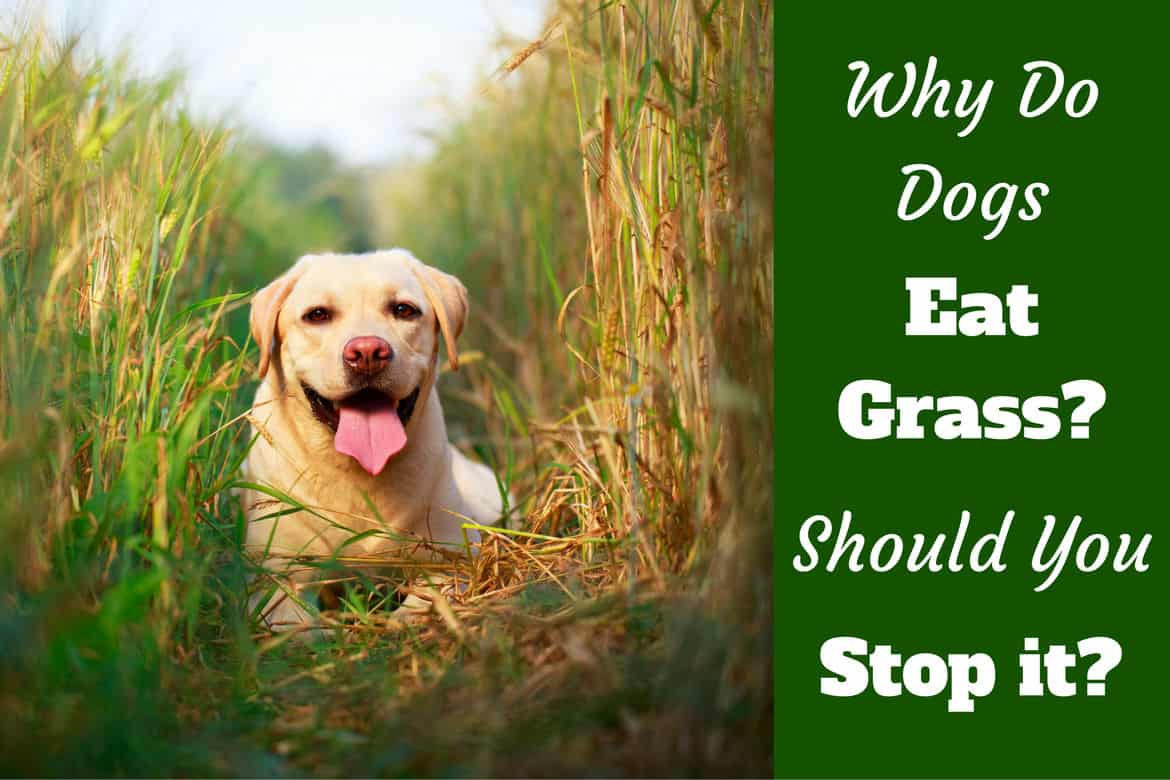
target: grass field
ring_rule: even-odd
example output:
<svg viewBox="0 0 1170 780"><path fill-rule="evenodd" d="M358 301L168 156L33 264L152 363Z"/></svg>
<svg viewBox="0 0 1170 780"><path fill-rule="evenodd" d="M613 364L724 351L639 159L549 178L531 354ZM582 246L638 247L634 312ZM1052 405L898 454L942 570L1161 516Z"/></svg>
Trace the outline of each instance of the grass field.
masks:
<svg viewBox="0 0 1170 780"><path fill-rule="evenodd" d="M434 157L369 175L340 170L324 155L281 153L188 121L174 98L175 83L135 81L118 62L93 62L32 29L10 31L0 58L0 488L0 773L23 775L765 775L772 768L772 9L767 1L668 1L558 5L541 40L524 43L441 135ZM333 641L315 649L259 630L244 606L250 563L240 554L243 518L229 491L248 443L244 424L256 354L246 338L247 294L306 251L400 245L465 280L473 302L458 371L441 379L452 439L497 468L519 503L466 571L474 587L425 618L406 621L351 597L331 615Z"/></svg>

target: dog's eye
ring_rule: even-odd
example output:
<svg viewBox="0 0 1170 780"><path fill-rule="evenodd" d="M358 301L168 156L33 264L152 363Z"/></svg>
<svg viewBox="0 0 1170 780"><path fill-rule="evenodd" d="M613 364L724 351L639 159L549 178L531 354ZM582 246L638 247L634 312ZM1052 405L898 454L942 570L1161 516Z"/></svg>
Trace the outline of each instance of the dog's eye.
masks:
<svg viewBox="0 0 1170 780"><path fill-rule="evenodd" d="M304 321L312 323L322 323L327 322L332 318L332 314L330 310L323 307L314 307L306 312L303 316Z"/></svg>
<svg viewBox="0 0 1170 780"><path fill-rule="evenodd" d="M392 304L391 311L394 316L399 319L413 319L421 314L420 310L416 307L408 303L400 303Z"/></svg>

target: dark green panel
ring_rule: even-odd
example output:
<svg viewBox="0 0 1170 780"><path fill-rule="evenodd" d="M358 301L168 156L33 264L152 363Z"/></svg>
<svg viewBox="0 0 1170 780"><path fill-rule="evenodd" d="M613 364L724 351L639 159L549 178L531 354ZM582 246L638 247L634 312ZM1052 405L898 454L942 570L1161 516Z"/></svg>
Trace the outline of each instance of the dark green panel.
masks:
<svg viewBox="0 0 1170 780"><path fill-rule="evenodd" d="M1166 254L1166 18L1150 15L1157 6L1031 4L1020 2L990 5L783 3L778 10L778 224L777 744L778 770L784 776L1170 776L1170 745L1162 706L1170 697L1165 606L1168 580L1161 548L1165 511ZM1057 395L1068 379L1096 379L1109 393L1086 441L1068 437L1068 405L1062 405L1062 434L1054 440L966 441L859 441L844 435L837 421L837 395L852 379L884 379L901 395ZM822 512L838 522L845 509L870 540L886 532L954 533L963 509L972 512L972 536L997 530L1006 510L1016 510L1002 573L795 572L800 522ZM997 689L969 714L947 712L945 697L831 698L819 693L821 642L843 634L892 645L903 654L988 652L998 663ZM900 69L910 59L922 70L931 54L939 57L939 77L995 81L987 112L969 137L957 138L963 120L911 116L850 118L845 108L854 77L847 63L864 58L875 72ZM1013 284L1028 284L1039 296L1037 337L906 337L906 276L957 276L960 290L1006 293ZM1045 181L1051 190L1036 221L1012 220L994 241L980 238L991 227L976 214L959 223L944 220L938 206L925 218L905 223L896 217L904 164L925 162L940 168L946 182L971 181L982 192L1001 180L1020 185ZM1085 662L1072 676L1083 692L1073 698L1020 698L1017 657L1026 635L1068 645L1097 634L1116 638L1125 651L1101 698L1083 695ZM1031 570L1032 549L1050 512L1064 525L1076 514L1084 518L1081 534L1153 534L1146 573L1077 572L1071 563L1048 591L1033 591L1044 577ZM1017 114L1028 60L1059 62L1069 80L1093 78L1101 96L1093 113L1075 121L1056 108L1043 118L1027 120Z"/></svg>

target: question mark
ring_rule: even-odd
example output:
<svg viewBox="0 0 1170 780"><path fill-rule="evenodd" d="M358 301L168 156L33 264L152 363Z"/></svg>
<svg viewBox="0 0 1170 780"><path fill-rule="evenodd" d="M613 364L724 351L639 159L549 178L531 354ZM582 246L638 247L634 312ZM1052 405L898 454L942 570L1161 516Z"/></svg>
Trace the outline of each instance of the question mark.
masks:
<svg viewBox="0 0 1170 780"><path fill-rule="evenodd" d="M1089 423L1093 415L1103 407L1106 401L1106 392L1103 386L1095 381L1082 379L1067 382L1060 386L1065 400L1076 398L1084 399L1072 412L1070 419L1070 436L1074 439L1089 439Z"/></svg>
<svg viewBox="0 0 1170 780"><path fill-rule="evenodd" d="M1090 696L1105 696L1105 677L1120 663L1122 656L1122 649L1120 643L1109 637L1099 636L1084 639L1077 643L1078 653L1083 657L1087 655L1096 655L1100 657L1088 668L1087 677L1086 694Z"/></svg>

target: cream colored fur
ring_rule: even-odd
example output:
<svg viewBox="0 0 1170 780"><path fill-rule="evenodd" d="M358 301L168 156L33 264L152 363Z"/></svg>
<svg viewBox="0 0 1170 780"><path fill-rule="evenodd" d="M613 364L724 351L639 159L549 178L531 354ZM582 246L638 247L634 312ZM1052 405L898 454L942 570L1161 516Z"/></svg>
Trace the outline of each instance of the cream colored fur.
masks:
<svg viewBox="0 0 1170 780"><path fill-rule="evenodd" d="M445 337L452 364L457 360L453 347L467 317L467 293L458 279L425 265L403 249L356 255L309 255L253 298L251 323L254 337L261 349L261 382L250 414L255 442L244 465L244 478L289 496L309 509L273 516L291 508L265 493L249 489L240 491L247 520L247 551L274 574L258 581L253 603L275 583L278 589L263 607L263 619L275 629L303 628L316 622L312 584L323 572L295 560L295 556L337 556L360 568L363 557L441 559L439 550L462 551L479 540L474 530L465 536L461 525L468 520L481 524L496 524L504 510L496 478L488 468L467 458L449 444L436 386L440 337ZM376 477L369 474L352 458L334 450L334 431L314 415L304 385L330 400L338 400L358 389L342 358L342 351L349 338L374 335L388 341L395 355L373 386L395 399L403 399L417 386L420 395L405 429L409 440ZM394 317L390 308L403 301L421 312L413 320ZM325 324L304 321L305 312L323 306L334 315ZM383 531L352 543L354 536L373 529Z"/></svg>

